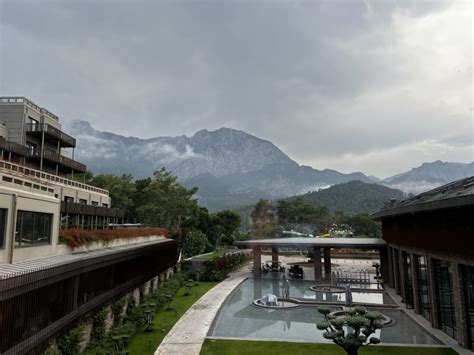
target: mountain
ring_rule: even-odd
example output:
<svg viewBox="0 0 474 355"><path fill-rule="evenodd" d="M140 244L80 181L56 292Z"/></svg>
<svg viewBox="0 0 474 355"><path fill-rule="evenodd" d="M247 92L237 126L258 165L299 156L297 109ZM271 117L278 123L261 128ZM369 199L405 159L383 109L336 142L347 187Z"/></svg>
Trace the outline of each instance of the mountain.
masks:
<svg viewBox="0 0 474 355"><path fill-rule="evenodd" d="M474 162L468 163L442 162L438 160L433 162L423 163L421 166L414 168L407 172L395 175L391 177L384 179L381 183L387 186L402 190L403 191L417 194L443 185L453 181L469 177L474 175Z"/></svg>
<svg viewBox="0 0 474 355"><path fill-rule="evenodd" d="M272 143L238 130L223 128L213 131L201 130L192 136L162 137L147 139L120 136L109 132L96 131L87 121L71 121L65 127L78 139L74 158L87 164L89 169L95 173L131 174L137 178L144 178L152 175L154 171L164 166L179 178L180 182L187 186L199 186L198 198L201 204L211 209L231 208L251 204L262 198L274 199L303 193L336 184L353 180L372 181L362 173L344 174L331 169L317 170L307 166L301 166L286 155Z"/></svg>
<svg viewBox="0 0 474 355"><path fill-rule="evenodd" d="M303 198L307 202L326 207L332 212L340 211L351 214L358 213L372 213L381 209L389 200L394 198L400 200L406 197L402 191L384 186L374 183L367 183L360 181L351 181L346 183L337 184L325 189L308 193L298 196Z"/></svg>

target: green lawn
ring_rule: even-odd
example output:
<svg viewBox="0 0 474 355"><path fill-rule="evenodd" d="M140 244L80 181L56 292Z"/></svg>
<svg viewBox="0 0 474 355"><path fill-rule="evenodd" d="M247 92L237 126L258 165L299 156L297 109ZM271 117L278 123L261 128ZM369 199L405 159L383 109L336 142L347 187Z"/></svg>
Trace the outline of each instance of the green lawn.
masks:
<svg viewBox="0 0 474 355"><path fill-rule="evenodd" d="M184 287L179 290L172 303L172 310L168 310L162 309L158 311L154 319L154 330L150 332L143 332L139 333L133 337L128 347L128 349L131 355L137 355L154 354L156 349L163 339L183 314L203 295L210 289L218 283L214 282L199 282L199 286L193 286L189 296L184 296Z"/></svg>
<svg viewBox="0 0 474 355"><path fill-rule="evenodd" d="M335 345L329 344L320 344L281 342L261 341L218 340L212 340L206 339L201 351L201 355L239 355L243 354L248 355L260 355L264 354L279 355L302 355L313 354L336 355L345 355L344 351ZM416 347L400 347L378 346L370 346L359 349L359 355L454 355L458 353L453 350L448 348Z"/></svg>

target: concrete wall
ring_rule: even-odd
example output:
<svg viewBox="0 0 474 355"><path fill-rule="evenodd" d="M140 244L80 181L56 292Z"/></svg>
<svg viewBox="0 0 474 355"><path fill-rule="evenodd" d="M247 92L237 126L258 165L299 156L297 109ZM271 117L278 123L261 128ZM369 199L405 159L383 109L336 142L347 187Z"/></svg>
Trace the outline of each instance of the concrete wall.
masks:
<svg viewBox="0 0 474 355"><path fill-rule="evenodd" d="M36 212L49 213L53 215L52 219L51 244L39 246L17 247L13 247L13 262L18 261L45 256L51 255L55 254L58 240L60 206L58 200L46 194L28 192L12 188L2 185L0 188L0 208L7 210L6 226L4 231L5 241L3 249L0 249L0 263L8 262L12 241L14 231L16 227L15 222L16 218L12 208L15 193L17 197L17 210L31 211Z"/></svg>

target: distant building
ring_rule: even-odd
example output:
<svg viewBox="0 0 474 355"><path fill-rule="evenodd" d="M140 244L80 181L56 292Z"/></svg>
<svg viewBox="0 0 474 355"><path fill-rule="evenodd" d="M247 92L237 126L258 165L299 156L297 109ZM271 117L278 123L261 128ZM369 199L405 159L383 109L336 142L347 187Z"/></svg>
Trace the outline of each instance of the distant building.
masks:
<svg viewBox="0 0 474 355"><path fill-rule="evenodd" d="M443 186L400 202L393 201L372 216L382 221L383 238L388 244L388 283L401 297L407 308L411 308L431 322L432 326L440 329L458 342L461 346L473 350L474 346L474 177L469 177Z"/></svg>

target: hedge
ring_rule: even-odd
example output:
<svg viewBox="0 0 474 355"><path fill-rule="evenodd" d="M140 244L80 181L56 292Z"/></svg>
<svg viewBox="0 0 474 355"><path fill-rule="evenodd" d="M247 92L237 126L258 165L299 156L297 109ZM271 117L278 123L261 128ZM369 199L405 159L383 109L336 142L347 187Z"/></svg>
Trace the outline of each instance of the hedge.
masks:
<svg viewBox="0 0 474 355"><path fill-rule="evenodd" d="M168 237L168 230L160 228L138 228L136 229L102 229L98 230L78 229L61 229L59 232L59 242L66 244L73 249L82 246L90 244L97 241L108 242L117 239L128 239L151 236L161 236Z"/></svg>

